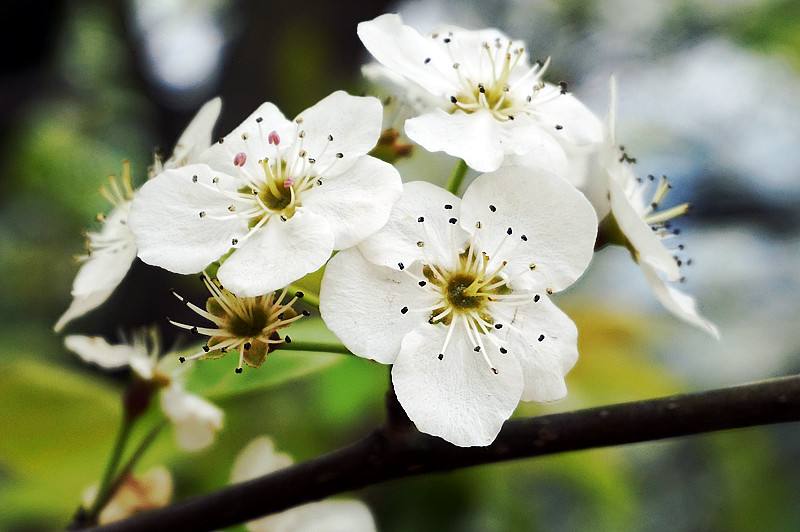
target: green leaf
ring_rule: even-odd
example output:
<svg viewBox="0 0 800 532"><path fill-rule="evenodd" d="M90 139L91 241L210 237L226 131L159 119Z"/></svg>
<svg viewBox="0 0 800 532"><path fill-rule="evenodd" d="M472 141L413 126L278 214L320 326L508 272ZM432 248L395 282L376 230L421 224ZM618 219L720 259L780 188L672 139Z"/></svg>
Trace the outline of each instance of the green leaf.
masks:
<svg viewBox="0 0 800 532"><path fill-rule="evenodd" d="M26 520L64 524L77 507L83 490L99 478L120 414L119 394L100 380L60 367L25 358L0 365L0 425L4 428L0 440L0 506L3 510L2 523Z"/></svg>
<svg viewBox="0 0 800 532"><path fill-rule="evenodd" d="M242 374L236 374L234 370L238 362L238 353L232 352L221 359L197 361L187 377L186 386L189 390L214 400L222 399L263 390L280 385L332 366L343 360L347 355L318 352L294 351L277 350L269 354L263 365L258 368L246 368ZM288 330L294 340L299 341L338 343L334 335L327 330L320 319L301 320Z"/></svg>

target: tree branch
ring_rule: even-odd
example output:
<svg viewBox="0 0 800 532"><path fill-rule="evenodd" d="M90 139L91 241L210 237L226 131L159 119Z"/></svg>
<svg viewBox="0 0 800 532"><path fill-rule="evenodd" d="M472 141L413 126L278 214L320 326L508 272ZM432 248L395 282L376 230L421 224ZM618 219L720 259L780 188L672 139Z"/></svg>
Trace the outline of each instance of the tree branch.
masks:
<svg viewBox="0 0 800 532"><path fill-rule="evenodd" d="M380 428L356 443L320 457L250 481L230 486L210 494L192 498L169 507L137 515L127 520L96 529L106 531L218 529L336 494L397 478L443 471L520 458L669 438L729 429L800 420L800 375L741 386L678 396L619 404L507 422L494 443L488 447L458 448L440 439L422 434L414 429L403 431Z"/></svg>

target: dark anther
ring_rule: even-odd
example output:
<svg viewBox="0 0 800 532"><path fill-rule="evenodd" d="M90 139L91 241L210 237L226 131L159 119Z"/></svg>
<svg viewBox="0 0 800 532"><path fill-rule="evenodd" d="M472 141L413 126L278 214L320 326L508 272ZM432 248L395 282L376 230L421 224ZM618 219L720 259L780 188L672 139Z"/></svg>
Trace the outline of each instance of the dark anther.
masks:
<svg viewBox="0 0 800 532"><path fill-rule="evenodd" d="M499 323L494 325L495 329L502 329L503 325Z"/></svg>
<svg viewBox="0 0 800 532"><path fill-rule="evenodd" d="M336 157L340 159L343 158L343 153L339 152L337 154L336 152Z"/></svg>
<svg viewBox="0 0 800 532"><path fill-rule="evenodd" d="M301 314L306 317L310 316L312 314L307 310L303 310Z"/></svg>
<svg viewBox="0 0 800 532"><path fill-rule="evenodd" d="M444 43L450 43L451 41L452 40L448 37L443 39Z"/></svg>
<svg viewBox="0 0 800 532"><path fill-rule="evenodd" d="M561 130L563 129L563 125L557 124L555 126L556 131L557 130Z"/></svg>
<svg viewBox="0 0 800 532"><path fill-rule="evenodd" d="M333 141L333 136L334 135L330 134L328 136L328 141Z"/></svg>
<svg viewBox="0 0 800 532"><path fill-rule="evenodd" d="M210 351L210 347L207 345L203 345L205 346L202 346L203 351L207 353Z"/></svg>
<svg viewBox="0 0 800 532"><path fill-rule="evenodd" d="M243 345L244 350L248 350L251 349L252 346L250 342L245 342Z"/></svg>
<svg viewBox="0 0 800 532"><path fill-rule="evenodd" d="M191 328L191 333L195 334L199 334L198 329L196 326Z"/></svg>
<svg viewBox="0 0 800 532"><path fill-rule="evenodd" d="M455 96L451 96L450 99L451 103L455 104L456 102L457 104L457 98Z"/></svg>
<svg viewBox="0 0 800 532"><path fill-rule="evenodd" d="M407 306L406 308L405 305L401 310L401 314L406 314L408 311L409 310Z"/></svg>
<svg viewBox="0 0 800 532"><path fill-rule="evenodd" d="M181 356L179 358L179 362L181 363L185 363L186 360L185 357Z"/></svg>
<svg viewBox="0 0 800 532"><path fill-rule="evenodd" d="M445 204L444 206L444 210L445 209L449 210L453 208L454 207L450 204Z"/></svg>
<svg viewBox="0 0 800 532"><path fill-rule="evenodd" d="M403 263L399 261L398 266L401 271L404 270L405 267Z"/></svg>
<svg viewBox="0 0 800 532"><path fill-rule="evenodd" d="M534 296L533 300L534 302L538 302L540 299L540 294L539 296L538 294Z"/></svg>
<svg viewBox="0 0 800 532"><path fill-rule="evenodd" d="M422 287L426 286L427 282L423 280L424 281L419 281L418 284L421 288Z"/></svg>
<svg viewBox="0 0 800 532"><path fill-rule="evenodd" d="M257 123L261 123L263 120L263 118L261 117L257 117L256 120Z"/></svg>
<svg viewBox="0 0 800 532"><path fill-rule="evenodd" d="M284 339L284 341L286 344L290 344L292 341L291 337L288 335L286 335Z"/></svg>
<svg viewBox="0 0 800 532"><path fill-rule="evenodd" d="M418 217L417 221L421 223L424 222L424 217L420 216L421 217Z"/></svg>
<svg viewBox="0 0 800 532"><path fill-rule="evenodd" d="M478 87L480 93L484 93L485 95L485 88L483 84L479 84Z"/></svg>
<svg viewBox="0 0 800 532"><path fill-rule="evenodd" d="M542 334L540 334L539 338L538 336L538 341L540 342L544 340L545 336Z"/></svg>
<svg viewBox="0 0 800 532"><path fill-rule="evenodd" d="M507 228L507 232L506 230L507 235L511 235L513 233L512 228L508 227L510 228Z"/></svg>
<svg viewBox="0 0 800 532"><path fill-rule="evenodd" d="M193 175L192 178L192 180L195 184L198 180L198 176L197 175Z"/></svg>
<svg viewBox="0 0 800 532"><path fill-rule="evenodd" d="M566 81L560 81L559 84L559 86L561 90L561 94L566 94L568 90L568 85Z"/></svg>
<svg viewBox="0 0 800 532"><path fill-rule="evenodd" d="M243 369L244 368L238 367L235 369L235 373L240 374L242 373Z"/></svg>
<svg viewBox="0 0 800 532"><path fill-rule="evenodd" d="M457 219L455 218L451 218L447 221L451 224L455 224L457 223Z"/></svg>
<svg viewBox="0 0 800 532"><path fill-rule="evenodd" d="M508 115L508 119L513 121L515 119L513 115Z"/></svg>
<svg viewBox="0 0 800 532"><path fill-rule="evenodd" d="M524 235L520 235L522 236L520 237L522 241L526 241L528 240L527 236L523 234Z"/></svg>
<svg viewBox="0 0 800 532"><path fill-rule="evenodd" d="M199 217L202 218L204 218L206 214L206 212L204 211L200 211L199 213Z"/></svg>
<svg viewBox="0 0 800 532"><path fill-rule="evenodd" d="M234 238L231 240L231 244L234 246L238 244L238 239Z"/></svg>
<svg viewBox="0 0 800 532"><path fill-rule="evenodd" d="M506 354L508 352L506 348L502 347L500 347L500 351L502 354Z"/></svg>
<svg viewBox="0 0 800 532"><path fill-rule="evenodd" d="M481 350L480 346L475 346L474 349L475 352L480 352Z"/></svg>
<svg viewBox="0 0 800 532"><path fill-rule="evenodd" d="M304 292L300 291L297 291L295 294L295 295L298 299L302 299L304 296Z"/></svg>
<svg viewBox="0 0 800 532"><path fill-rule="evenodd" d="M492 372L496 375L498 374L498 370L495 368L491 368Z"/></svg>
<svg viewBox="0 0 800 532"><path fill-rule="evenodd" d="M439 353L437 358L440 360L443 360L444 356L442 353Z"/></svg>
<svg viewBox="0 0 800 532"><path fill-rule="evenodd" d="M493 205L489 205L489 210L492 212L496 212L496 207Z"/></svg>
<svg viewBox="0 0 800 532"><path fill-rule="evenodd" d="M221 144L224 142L224 138L222 137L221 136L218 140L218 143Z"/></svg>
<svg viewBox="0 0 800 532"><path fill-rule="evenodd" d="M424 64L426 64L430 63L431 59L430 57L429 57L424 60Z"/></svg>

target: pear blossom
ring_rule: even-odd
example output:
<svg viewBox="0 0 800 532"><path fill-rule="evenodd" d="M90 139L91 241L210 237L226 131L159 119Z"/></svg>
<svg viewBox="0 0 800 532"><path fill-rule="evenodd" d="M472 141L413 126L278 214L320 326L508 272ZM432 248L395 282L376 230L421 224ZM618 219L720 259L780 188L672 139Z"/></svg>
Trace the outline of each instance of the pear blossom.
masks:
<svg viewBox="0 0 800 532"><path fill-rule="evenodd" d="M669 283L684 280L681 270L682 266L691 264L691 259L684 259L679 256L685 245L674 242L681 231L672 227L672 221L689 212L690 205L685 203L666 208L661 208L672 186L666 176L656 177L650 174L645 178L637 177L632 167L636 162L616 140L616 81L612 76L610 84L610 101L605 140L598 154L597 163L592 169L598 176L587 180L586 187L599 213L608 213L601 225L601 232L607 243L616 243L627 247L634 259L640 266L655 295L665 308L677 317L719 338L719 333L715 325L700 315L693 298ZM599 193L605 187L605 194Z"/></svg>
<svg viewBox="0 0 800 532"><path fill-rule="evenodd" d="M467 189L462 199L427 182L408 182L386 226L358 247L338 254L329 263L322 281L320 312L327 325L354 354L392 366L392 381L400 404L420 431L441 437L458 446L484 446L491 443L520 401L551 401L563 398L567 392L564 377L577 360L577 331L572 321L548 297L570 286L586 270L592 256L597 229L595 212L584 196L567 181L545 169L508 167L478 177Z"/></svg>
<svg viewBox="0 0 800 532"><path fill-rule="evenodd" d="M337 90L289 122L273 103L264 103L239 126L200 156L201 163L165 171L144 185L131 206L130 225L137 238L141 260L181 274L196 273L232 251L219 268L217 277L228 290L240 297L252 297L275 291L323 266L334 250L352 247L384 225L402 189L399 173L389 164L367 155L381 134L382 109L379 101L371 97L355 97Z"/></svg>
<svg viewBox="0 0 800 532"><path fill-rule="evenodd" d="M281 337L279 331L311 313L305 309L299 313L292 306L305 295L299 290L291 296L287 296L289 289L285 288L278 292L247 298L239 298L220 285L204 273L203 280L211 295L207 300L204 309L190 302L174 291L176 297L195 313L214 324L214 327L199 327L171 320L168 321L176 326L210 338L198 353L178 358L181 363L191 360L222 357L231 350L238 350L239 360L235 373L242 373L244 363L251 367L259 367L265 360L268 354L279 345L291 342L290 336Z"/></svg>
<svg viewBox="0 0 800 532"><path fill-rule="evenodd" d="M73 301L54 326L55 331L59 332L71 321L102 305L111 295L126 276L137 254L135 238L127 223L134 192L129 161L124 161L122 174L118 181L114 176L109 177L109 184L101 188L101 194L114 206L108 215L98 215L98 220L104 224L100 232L87 232L87 253L77 258L82 264L73 283L72 291ZM212 129L217 119L221 106L221 99L215 98L202 107L181 135L170 158L164 164L157 155L149 173L151 177L165 168L175 168L186 164L210 146Z"/></svg>
<svg viewBox="0 0 800 532"><path fill-rule="evenodd" d="M553 84L542 81L550 61L536 61L532 67L524 44L494 29L472 31L452 26L444 27L427 37L408 26L395 14L386 14L358 25L358 36L375 59L394 74L388 75L370 67L369 72L397 84L398 77L404 81L411 101L429 104L426 111L405 122L405 131L409 137L429 151L443 151L462 160L479 172L495 171L508 156L532 155L540 165L550 165L559 170L566 165L565 148L595 144L603 139L600 121L570 93L566 83ZM420 92L427 93L428 97L419 97Z"/></svg>
<svg viewBox="0 0 800 532"><path fill-rule="evenodd" d="M129 342L111 345L103 337L72 335L65 337L65 346L87 362L95 364L105 369L115 369L129 366L141 380L152 382L160 391L160 405L163 412L173 425L175 430L176 441L181 448L188 451L197 451L205 448L213 442L215 433L221 429L223 424L223 411L204 399L185 390L183 384L183 372L174 362L174 358L167 356L159 359L158 337L154 329L148 332L140 332L134 335Z"/></svg>
<svg viewBox="0 0 800 532"><path fill-rule="evenodd" d="M169 470L162 466L157 466L140 475L129 474L122 482L113 495L100 512L98 516L98 524L103 525L125 519L137 513L166 506L173 497L173 481ZM83 494L83 504L85 508L91 507L98 495L99 485L95 484L86 489Z"/></svg>
<svg viewBox="0 0 800 532"><path fill-rule="evenodd" d="M367 506L360 501L343 499L329 499L300 506L246 523L246 528L252 532L373 532L377 529L373 517ZM262 436L251 441L237 456L231 474L231 483L239 483L280 470L292 464L292 458L284 453L278 452L270 438Z"/></svg>

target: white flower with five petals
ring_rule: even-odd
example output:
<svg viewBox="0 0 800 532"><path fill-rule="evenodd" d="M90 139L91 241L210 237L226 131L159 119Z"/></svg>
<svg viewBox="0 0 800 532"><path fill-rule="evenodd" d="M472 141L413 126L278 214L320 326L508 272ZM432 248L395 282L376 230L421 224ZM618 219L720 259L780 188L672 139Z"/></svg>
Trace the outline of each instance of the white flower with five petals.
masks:
<svg viewBox="0 0 800 532"><path fill-rule="evenodd" d="M435 108L405 122L406 135L429 151L442 151L464 160L471 168L483 172L496 170L507 156L532 154L539 166L547 166L559 171L567 165L564 147L591 145L602 141L602 130L599 120L568 92L567 84L554 85L542 81L549 62L537 62L532 67L523 43L511 39L496 29L472 31L454 27L444 27L427 38L403 23L398 15L386 14L358 25L358 36L377 61L404 79L414 100L435 101ZM420 90L426 92L431 98L419 99Z"/></svg>
<svg viewBox="0 0 800 532"><path fill-rule="evenodd" d="M441 437L459 446L489 445L520 401L552 401L566 396L565 376L577 359L577 331L572 321L552 303L548 296L569 286L582 274L592 257L597 227L595 211L581 193L562 178L545 170L505 167L493 173L481 175L469 186L462 199L425 181L408 183L386 226L357 248L337 254L329 263L322 282L320 311L327 325L354 354L392 365L392 380L399 402L420 431Z"/></svg>
<svg viewBox="0 0 800 532"><path fill-rule="evenodd" d="M374 532L376 529L373 517L365 504L359 501L335 499L306 504L246 523L246 528L252 532ZM291 456L277 451L271 439L262 436L251 441L237 456L231 475L231 483L242 482L280 470L292 464Z"/></svg>
<svg viewBox="0 0 800 532"><path fill-rule="evenodd" d="M116 369L128 366L143 380L151 382L160 389L160 401L161 409L174 426L177 443L183 449L189 451L201 450L213 443L215 434L223 427L223 412L219 408L202 398L185 390L182 381L182 369L176 363L176 357L165 356L159 360L158 337L152 330L149 335L143 333L135 334L129 343L111 345L104 338L75 335L65 337L65 346L86 361L107 369Z"/></svg>
<svg viewBox="0 0 800 532"><path fill-rule="evenodd" d="M108 299L127 274L137 254L135 238L127 223L134 192L131 179L130 164L126 161L119 181L110 176L108 186L101 188L101 192L114 207L108 216L97 216L103 224L101 232L87 232L87 254L79 258L83 263L73 283L72 291L73 301L54 326L55 331L59 332L71 321L98 307ZM160 172L162 168L174 168L190 163L199 153L210 147L212 130L221 109L221 99L215 98L202 107L181 135L170 158L164 164L157 156L150 174Z"/></svg>
<svg viewBox="0 0 800 532"><path fill-rule="evenodd" d="M700 315L694 298L674 287L671 283L684 280L680 268L691 263L691 259L683 259L678 255L685 249L683 244L674 243L675 237L681 233L671 225L673 220L687 213L690 206L685 203L662 209L662 205L672 187L665 175L659 178L652 175L638 178L631 167L636 161L616 141L616 81L612 76L610 84L610 101L605 140L598 154L595 165L588 168L594 175L586 180L585 191L595 205L597 212L606 217L601 224L601 232L605 242L624 245L642 269L646 279L657 298L665 308L677 317L719 338L719 332L715 325Z"/></svg>
<svg viewBox="0 0 800 532"><path fill-rule="evenodd" d="M196 273L232 250L216 274L226 289L241 297L257 296L280 288L323 266L334 250L352 247L384 225L402 188L400 176L392 166L367 155L379 138L382 118L381 102L372 97L355 97L339 90L303 112L291 122L270 102L262 105L238 127L199 157L204 163L166 171L143 186L132 206L130 225L137 238L141 260L181 274Z"/></svg>

